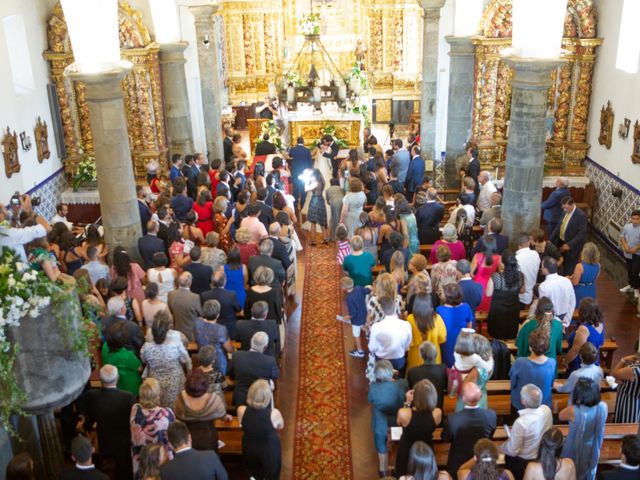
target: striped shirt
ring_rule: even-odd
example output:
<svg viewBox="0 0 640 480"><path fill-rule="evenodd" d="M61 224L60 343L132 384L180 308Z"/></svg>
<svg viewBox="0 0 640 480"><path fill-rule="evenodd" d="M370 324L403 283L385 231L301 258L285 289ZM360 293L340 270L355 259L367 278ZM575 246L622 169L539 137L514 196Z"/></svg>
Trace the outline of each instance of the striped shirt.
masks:
<svg viewBox="0 0 640 480"><path fill-rule="evenodd" d="M640 419L640 362L631 366L635 376L634 380L626 380L621 382L618 388L614 419L614 423L637 423Z"/></svg>

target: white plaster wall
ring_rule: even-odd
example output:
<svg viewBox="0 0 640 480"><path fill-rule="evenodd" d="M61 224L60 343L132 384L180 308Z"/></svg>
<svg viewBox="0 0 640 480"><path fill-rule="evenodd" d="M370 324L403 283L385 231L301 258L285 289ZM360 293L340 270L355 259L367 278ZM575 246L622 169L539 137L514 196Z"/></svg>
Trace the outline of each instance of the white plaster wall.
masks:
<svg viewBox="0 0 640 480"><path fill-rule="evenodd" d="M591 146L588 156L614 174L637 188L640 188L640 164L632 164L631 157L633 142L633 124L640 119L640 74L630 74L615 68L616 56L618 45L618 35L621 18L623 0L594 0L598 10L598 37L604 38L604 42L598 49L593 81L593 90L590 109L588 141ZM610 99L614 113L614 128L612 145L610 151L598 143L600 127L600 110ZM632 123L629 136L625 141L618 137L618 127L625 117L631 119Z"/></svg>
<svg viewBox="0 0 640 480"><path fill-rule="evenodd" d="M21 171L12 175L10 179L5 176L4 162L0 159L0 203L7 204L14 191L28 191L62 167L60 157L56 148L46 87L49 82L48 64L43 58L41 53L47 49L46 23L50 10L49 2L38 0L1 0L0 5L0 19L12 15L22 15L27 35L29 58L24 60L31 62L35 87L33 91L23 95L16 94L12 86L9 58L4 32L0 32L0 129L5 133L8 126L19 134L24 130L32 141L32 148L26 152L19 148L19 157L21 165ZM48 124L50 157L41 164L37 160L34 134L34 130L38 115Z"/></svg>
<svg viewBox="0 0 640 480"><path fill-rule="evenodd" d="M446 151L447 113L448 105L449 72L450 70L449 44L445 41L445 37L453 34L454 20L454 0L448 0L442 8L439 29L438 62L437 106L436 107L436 127L435 136L436 158L440 159L440 153Z"/></svg>

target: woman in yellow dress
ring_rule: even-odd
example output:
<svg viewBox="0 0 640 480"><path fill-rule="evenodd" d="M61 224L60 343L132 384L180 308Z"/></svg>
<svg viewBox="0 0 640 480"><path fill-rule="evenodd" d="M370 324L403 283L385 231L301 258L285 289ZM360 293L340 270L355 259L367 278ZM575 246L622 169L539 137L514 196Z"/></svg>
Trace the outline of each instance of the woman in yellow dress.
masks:
<svg viewBox="0 0 640 480"><path fill-rule="evenodd" d="M439 345L445 342L447 337L446 327L441 317L434 311L430 295L426 293L420 293L415 296L413 304L413 313L407 317L407 321L411 324L412 330L412 341L409 349L407 361L407 372L413 367L421 365L423 362L419 352L419 347L423 342L428 341L435 345L437 350L437 354L435 364L442 363Z"/></svg>

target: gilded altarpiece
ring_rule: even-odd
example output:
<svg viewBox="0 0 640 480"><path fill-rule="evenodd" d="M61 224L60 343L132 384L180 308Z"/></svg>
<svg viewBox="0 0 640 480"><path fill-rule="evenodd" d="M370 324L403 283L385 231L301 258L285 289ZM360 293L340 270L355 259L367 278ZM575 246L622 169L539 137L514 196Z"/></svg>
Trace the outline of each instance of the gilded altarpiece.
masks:
<svg viewBox="0 0 640 480"><path fill-rule="evenodd" d="M119 1L119 29L121 56L133 64L133 68L124 78L122 82L128 131L135 177L140 182L144 181L146 174L146 164L154 159L165 169L167 165L167 155L166 134L161 90L160 69L157 44L151 42L151 38L139 12L131 7L124 1ZM64 69L74 62L74 58L61 6L58 1L48 22L48 40L49 50L42 55L50 62L51 77L56 86L60 108L65 144L68 154L64 162L66 172L72 174L84 154L93 156L93 140L90 126L88 106L85 99L85 85L81 82L73 82L64 76Z"/></svg>
<svg viewBox="0 0 640 480"><path fill-rule="evenodd" d="M546 174L584 175L584 159L590 146L586 141L592 78L597 46L602 43L602 39L596 38L596 10L591 0L569 0L562 43L564 64L551 73L552 85L548 93L547 138L545 161ZM472 41L476 45L473 120L473 137L479 145L481 163L492 170L497 168L504 173L508 128L511 106L511 68L503 62L501 52L511 46L512 20L512 0L492 0L485 10L481 23L481 34Z"/></svg>

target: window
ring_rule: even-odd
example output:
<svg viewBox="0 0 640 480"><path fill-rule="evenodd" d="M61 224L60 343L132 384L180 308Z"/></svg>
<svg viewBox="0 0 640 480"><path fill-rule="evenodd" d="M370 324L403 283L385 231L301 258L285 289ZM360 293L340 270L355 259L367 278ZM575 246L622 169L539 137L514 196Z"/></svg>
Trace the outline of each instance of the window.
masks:
<svg viewBox="0 0 640 480"><path fill-rule="evenodd" d="M33 91L35 87L31 63L31 59L28 47L26 32L22 15L11 15L2 19L3 28L5 40L7 47L12 79L15 92L19 95L24 95Z"/></svg>
<svg viewBox="0 0 640 480"><path fill-rule="evenodd" d="M640 1L636 0L624 0L621 17L616 64L616 68L633 74L638 73L639 62L640 58L640 30L638 27L637 22L640 17Z"/></svg>

